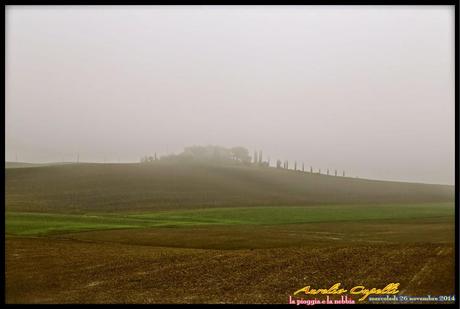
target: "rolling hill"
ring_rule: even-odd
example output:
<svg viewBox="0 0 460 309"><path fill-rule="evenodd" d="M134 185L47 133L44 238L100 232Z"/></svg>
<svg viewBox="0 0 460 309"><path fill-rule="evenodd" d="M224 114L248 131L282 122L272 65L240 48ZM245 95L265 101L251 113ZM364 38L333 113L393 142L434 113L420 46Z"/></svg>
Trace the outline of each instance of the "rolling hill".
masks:
<svg viewBox="0 0 460 309"><path fill-rule="evenodd" d="M321 175L282 169L235 165L218 165L180 162L165 162L159 161L149 164L75 164L5 169L6 193L6 211L82 213L99 212L166 210L215 207L270 206L301 206L325 204L358 204L448 202L454 202L454 186L381 181Z"/></svg>

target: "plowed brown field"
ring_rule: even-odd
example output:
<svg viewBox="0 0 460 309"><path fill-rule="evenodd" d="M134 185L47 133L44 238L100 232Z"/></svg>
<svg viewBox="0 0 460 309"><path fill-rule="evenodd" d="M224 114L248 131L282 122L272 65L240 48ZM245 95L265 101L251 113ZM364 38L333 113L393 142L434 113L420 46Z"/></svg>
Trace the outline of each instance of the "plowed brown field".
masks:
<svg viewBox="0 0 460 309"><path fill-rule="evenodd" d="M251 303L286 303L293 292L307 285L320 288L328 288L337 281L347 288L358 285L369 287L382 287L383 283L399 282L405 295L446 295L454 293L454 251L450 244L378 244L349 246L345 243L331 247L304 247L226 250L173 248L121 243L70 239L29 238L7 237L6 242L6 303Z"/></svg>

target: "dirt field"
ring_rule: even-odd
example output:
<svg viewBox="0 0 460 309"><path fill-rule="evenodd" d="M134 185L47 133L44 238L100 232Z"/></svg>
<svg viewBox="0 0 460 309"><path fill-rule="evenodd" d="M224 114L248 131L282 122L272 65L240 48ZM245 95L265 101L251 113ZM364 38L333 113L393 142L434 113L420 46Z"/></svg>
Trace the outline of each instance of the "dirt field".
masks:
<svg viewBox="0 0 460 309"><path fill-rule="evenodd" d="M317 248L306 247L226 250L174 248L62 239L6 237L6 303L225 303L287 303L289 295L307 285L325 289L337 282L348 288L357 285L383 288L382 283L400 282L404 295L444 295L453 294L454 251L451 245L441 244L394 244L349 246L345 243L340 246Z"/></svg>

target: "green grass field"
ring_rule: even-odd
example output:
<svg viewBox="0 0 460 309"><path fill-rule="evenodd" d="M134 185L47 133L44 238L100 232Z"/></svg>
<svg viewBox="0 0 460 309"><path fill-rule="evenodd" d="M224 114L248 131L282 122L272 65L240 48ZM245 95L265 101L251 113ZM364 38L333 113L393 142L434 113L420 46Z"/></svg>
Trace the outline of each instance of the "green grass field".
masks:
<svg viewBox="0 0 460 309"><path fill-rule="evenodd" d="M133 214L101 214L71 215L42 213L6 212L6 233L14 235L41 235L94 230L119 229L133 229L159 227L173 227L219 225L283 225L309 223L314 223L370 221L378 221L392 219L404 220L409 219L447 217L453 217L454 206L450 203L426 203L428 204L390 205L329 205L298 207L264 207L202 209L183 211L163 211Z"/></svg>

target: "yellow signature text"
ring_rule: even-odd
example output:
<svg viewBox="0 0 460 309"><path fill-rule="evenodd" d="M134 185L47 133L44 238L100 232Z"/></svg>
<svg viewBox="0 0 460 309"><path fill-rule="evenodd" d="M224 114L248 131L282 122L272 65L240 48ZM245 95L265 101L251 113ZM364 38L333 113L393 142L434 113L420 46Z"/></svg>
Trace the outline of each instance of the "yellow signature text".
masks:
<svg viewBox="0 0 460 309"><path fill-rule="evenodd" d="M364 295L359 299L359 301L363 301L364 300L370 295L382 295L395 294L399 293L398 286L399 288L399 283L391 283L382 289L373 288L371 289L367 289L363 286L356 286L351 289L350 290L350 294L360 295Z"/></svg>
<svg viewBox="0 0 460 309"><path fill-rule="evenodd" d="M329 295L334 294L341 294L347 292L347 290L341 289L339 289L341 283L336 283L328 289L313 289L309 286L307 286L301 289L297 290L294 294L295 295L299 293L303 292L306 294L314 295L319 294L325 294Z"/></svg>
<svg viewBox="0 0 460 309"><path fill-rule="evenodd" d="M373 295L382 295L395 294L400 293L398 289L400 284L398 283L390 283L382 289L372 288L368 289L364 286L359 285L354 287L350 289L349 293L355 295L360 295L359 301L365 300L368 296ZM294 292L294 295L301 293L308 295L314 295L321 294L326 295L343 294L349 291L340 287L342 283L336 283L328 289L315 289L310 287L312 286L307 286Z"/></svg>

